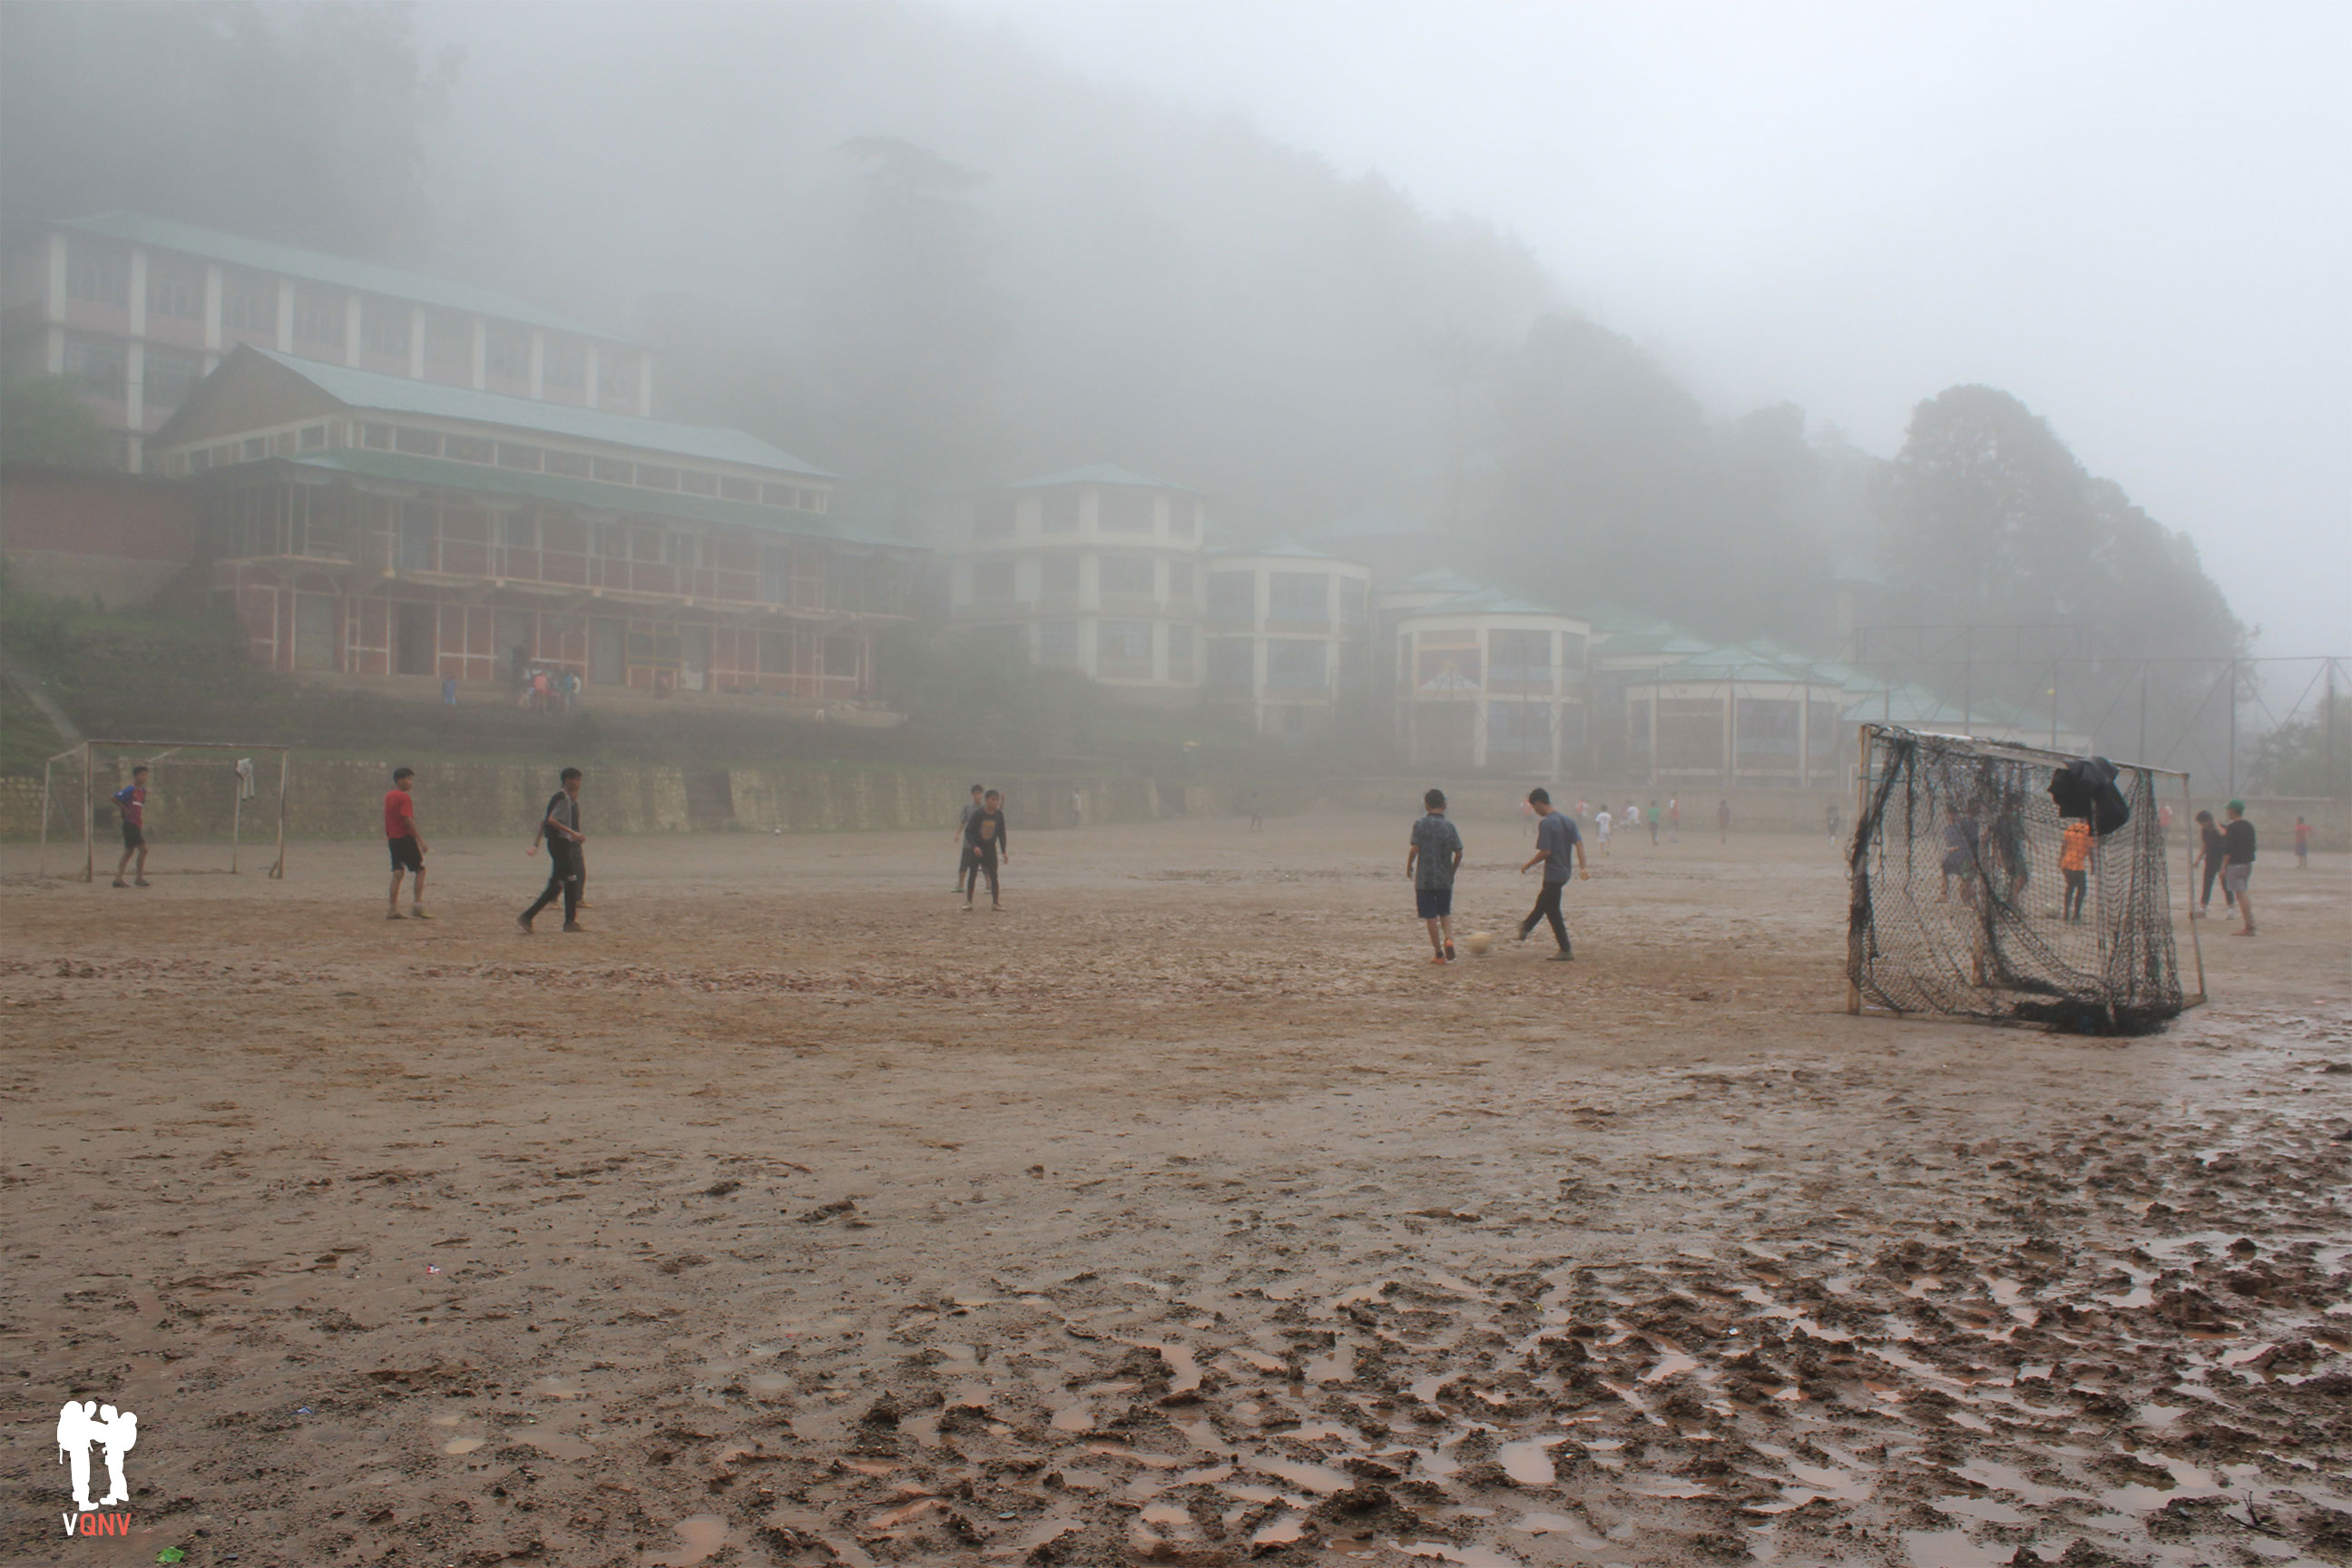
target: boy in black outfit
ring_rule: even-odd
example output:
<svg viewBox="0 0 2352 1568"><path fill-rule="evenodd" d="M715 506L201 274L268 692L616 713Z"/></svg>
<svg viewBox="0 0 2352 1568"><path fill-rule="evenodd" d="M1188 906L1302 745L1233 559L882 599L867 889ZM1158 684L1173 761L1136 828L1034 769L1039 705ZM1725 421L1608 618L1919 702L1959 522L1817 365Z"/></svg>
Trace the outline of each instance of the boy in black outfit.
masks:
<svg viewBox="0 0 2352 1568"><path fill-rule="evenodd" d="M551 864L548 883L538 900L517 918L521 932L530 934L534 918L561 896L564 908L564 931L583 931L576 920L582 879L579 849L585 837L579 829L578 798L583 780L582 770L569 766L561 773L561 788L549 801L542 821Z"/></svg>
<svg viewBox="0 0 2352 1568"><path fill-rule="evenodd" d="M999 858L1010 859L1002 794L992 789L984 795L982 807L967 820L964 834L966 861L964 879L965 910L969 913L980 879L984 873L991 891L992 911L1000 909Z"/></svg>

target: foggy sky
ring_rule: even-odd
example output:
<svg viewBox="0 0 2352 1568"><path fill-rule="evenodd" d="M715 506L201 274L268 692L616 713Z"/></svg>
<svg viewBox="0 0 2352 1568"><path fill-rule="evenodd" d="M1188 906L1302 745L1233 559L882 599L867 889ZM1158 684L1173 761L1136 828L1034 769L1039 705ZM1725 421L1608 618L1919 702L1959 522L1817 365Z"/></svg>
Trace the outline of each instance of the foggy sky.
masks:
<svg viewBox="0 0 2352 1568"><path fill-rule="evenodd" d="M1502 225L1530 245L1584 310L1654 351L1722 415L1786 397L1882 456L1897 448L1913 403L1958 382L2000 385L2046 416L2092 472L2116 479L2160 522L2188 531L2264 654L2352 649L2352 6L1970 5L1566 5L1184 0L1181 5L961 0L1087 75L1211 112L1233 112L1351 175L1376 171L1435 214L1463 210Z"/></svg>

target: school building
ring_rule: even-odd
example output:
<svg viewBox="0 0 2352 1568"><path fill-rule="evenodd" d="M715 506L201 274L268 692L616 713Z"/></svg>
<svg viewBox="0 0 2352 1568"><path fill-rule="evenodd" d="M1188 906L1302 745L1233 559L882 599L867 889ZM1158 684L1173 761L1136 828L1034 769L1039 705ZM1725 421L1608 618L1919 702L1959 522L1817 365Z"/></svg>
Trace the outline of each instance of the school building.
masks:
<svg viewBox="0 0 2352 1568"><path fill-rule="evenodd" d="M116 437L120 466L142 472L149 442L202 380L240 345L381 374L574 407L651 416L654 367L646 349L504 293L133 213L116 212L58 222L0 262L0 374L44 373L67 376Z"/></svg>
<svg viewBox="0 0 2352 1568"><path fill-rule="evenodd" d="M1441 570L1420 574L1381 596L1381 619L1391 637L1394 742L1411 766L1426 770L1465 768L1544 779L1590 775L1587 723L1591 623Z"/></svg>
<svg viewBox="0 0 2352 1568"><path fill-rule="evenodd" d="M1130 700L1168 706L1196 698L1202 681L1201 624L1207 498L1196 490L1108 464L1045 475L959 498L950 510L947 552L950 628L982 656L1072 670Z"/></svg>
<svg viewBox="0 0 2352 1568"><path fill-rule="evenodd" d="M608 410L308 360L240 345L150 438L151 464L194 491L197 563L239 616L256 661L278 670L509 682L533 664L578 672L589 684L651 691L762 692L816 704L875 704L874 641L878 629L910 614L912 549L833 517L834 477L744 432L677 425Z"/></svg>

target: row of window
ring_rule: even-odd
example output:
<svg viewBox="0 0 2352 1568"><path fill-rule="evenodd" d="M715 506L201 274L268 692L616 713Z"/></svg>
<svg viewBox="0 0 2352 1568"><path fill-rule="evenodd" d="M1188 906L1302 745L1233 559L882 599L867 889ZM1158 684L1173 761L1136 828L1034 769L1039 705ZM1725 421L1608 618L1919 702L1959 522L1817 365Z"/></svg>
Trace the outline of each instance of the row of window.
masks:
<svg viewBox="0 0 2352 1568"><path fill-rule="evenodd" d="M64 345L63 373L86 395L118 402L128 400L129 344L121 340L67 336ZM150 347L144 351L142 365L142 398L149 411L177 408L205 373L202 355Z"/></svg>
<svg viewBox="0 0 2352 1568"><path fill-rule="evenodd" d="M1106 555L1099 558L1097 575L1101 593L1152 595L1157 590L1159 563L1152 557ZM1000 603L1013 600L1016 595L1015 563L1009 559L975 562L972 568L972 592L976 600ZM1048 595L1076 594L1081 589L1080 561L1076 555L1052 555L1039 561L1040 592ZM1192 562L1168 563L1168 597L1173 601L1190 601L1194 592L1195 570Z"/></svg>
<svg viewBox="0 0 2352 1568"><path fill-rule="evenodd" d="M1097 527L1103 532L1153 533L1158 492L1122 488L1061 487L1040 492L1040 526L1047 533L1076 532L1081 526L1083 497L1091 493L1096 499ZM984 497L975 503L972 527L975 540L1009 538L1016 531L1019 498L1013 496ZM1166 497L1169 535L1181 539L1193 538L1201 528L1202 509L1197 497L1171 495Z"/></svg>
<svg viewBox="0 0 2352 1568"><path fill-rule="evenodd" d="M1318 640L1266 639L1265 644L1265 687L1273 691L1321 691L1329 689L1328 645ZM1150 676L1152 655L1152 624L1148 622L1104 620L1097 624L1097 674ZM1255 677L1255 639L1238 637L1206 638L1206 681L1211 687L1249 689ZM1074 665L1077 661L1080 624L1074 621L1048 621L1038 625L1038 658L1043 664ZM1167 629L1168 679L1189 679L1192 670L1196 633L1192 626L1171 625Z"/></svg>
<svg viewBox="0 0 2352 1568"><path fill-rule="evenodd" d="M1496 679L1549 679L1555 667L1580 672L1586 661L1587 639L1579 634L1538 630L1497 628L1486 632L1486 663ZM1475 631L1421 633L1413 641L1422 680L1425 683L1437 669L1451 669L1475 684L1482 663Z"/></svg>
<svg viewBox="0 0 2352 1568"><path fill-rule="evenodd" d="M68 248L68 297L84 302L124 307L129 300L129 258L126 251L76 243ZM230 271L225 277L222 296L222 324L228 330L275 337L278 318L278 285L274 279ZM201 321L205 313L205 270L158 258L150 261L146 306L151 315ZM347 343L348 294L296 288L291 327L297 343L340 353ZM368 354L404 361L411 354L414 307L397 301L362 299L361 344ZM531 332L526 328L492 323L485 331L485 370L490 378L526 384L530 377ZM471 320L428 310L425 319L425 359L436 366L470 368L473 340ZM543 384L562 390L581 390L585 386L587 345L578 340L557 338L547 341L542 365ZM638 374L634 353L608 358L599 364L600 395L626 400L636 397Z"/></svg>
<svg viewBox="0 0 2352 1568"><path fill-rule="evenodd" d="M1296 625L1327 625L1331 617L1331 574L1318 573L1269 572L1267 575L1267 620ZM1253 621L1255 614L1255 572L1212 572L1208 578L1208 614L1213 618L1229 621ZM1361 578L1339 576L1339 621L1346 626L1361 625L1367 616L1369 584Z"/></svg>
<svg viewBox="0 0 2352 1568"><path fill-rule="evenodd" d="M649 464L364 420L358 426L359 447L650 489L671 491L775 508L825 513L830 500L825 491L800 486L761 481L665 464ZM188 472L350 444L348 426L341 421L313 425L273 437L251 437L188 453L184 466Z"/></svg>

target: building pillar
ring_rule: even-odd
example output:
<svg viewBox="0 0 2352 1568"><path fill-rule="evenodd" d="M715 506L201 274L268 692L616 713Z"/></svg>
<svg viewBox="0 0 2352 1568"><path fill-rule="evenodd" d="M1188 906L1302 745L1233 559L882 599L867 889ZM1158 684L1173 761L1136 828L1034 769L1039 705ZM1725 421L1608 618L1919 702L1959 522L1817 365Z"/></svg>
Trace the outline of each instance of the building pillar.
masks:
<svg viewBox="0 0 2352 1568"><path fill-rule="evenodd" d="M52 323L46 331L45 342L44 367L47 374L54 375L62 374L64 368L63 346L64 339L62 328Z"/></svg>
<svg viewBox="0 0 2352 1568"><path fill-rule="evenodd" d="M1811 702L1809 687L1801 689L1800 706L1800 728L1799 784L1801 789L1810 789L1810 728Z"/></svg>
<svg viewBox="0 0 2352 1568"><path fill-rule="evenodd" d="M487 389L487 323L484 318L476 316L470 321L470 384L476 390Z"/></svg>
<svg viewBox="0 0 2352 1568"><path fill-rule="evenodd" d="M293 348L293 324L295 303L295 284L289 279L281 279L277 283L275 347L279 353L291 354Z"/></svg>
<svg viewBox="0 0 2352 1568"><path fill-rule="evenodd" d="M222 324L225 279L222 265L209 262L205 268L204 346L209 356L217 356L222 347ZM207 358L207 373L217 362L216 358Z"/></svg>
<svg viewBox="0 0 2352 1568"><path fill-rule="evenodd" d="M1722 723L1723 747L1723 778L1727 786L1735 783L1738 775L1737 754L1737 707L1738 685L1736 675L1727 686Z"/></svg>
<svg viewBox="0 0 2352 1568"><path fill-rule="evenodd" d="M600 367L600 355L598 346L592 342L585 345L583 390L586 405L592 408L601 406Z"/></svg>
<svg viewBox="0 0 2352 1568"><path fill-rule="evenodd" d="M141 448L143 431L143 381L145 344L142 339L133 336L125 346L125 420L129 437L127 468L133 473L141 471Z"/></svg>
<svg viewBox="0 0 2352 1568"><path fill-rule="evenodd" d="M362 363L362 301L357 293L346 295L345 307L345 365L356 368Z"/></svg>
<svg viewBox="0 0 2352 1568"><path fill-rule="evenodd" d="M423 380L425 374L425 352L426 313L423 306L411 306L410 310L408 374L411 379Z"/></svg>
<svg viewBox="0 0 2352 1568"><path fill-rule="evenodd" d="M1649 758L1648 777L1650 785L1654 789L1659 779L1660 733L1662 726L1663 686L1653 684L1649 706Z"/></svg>
<svg viewBox="0 0 2352 1568"><path fill-rule="evenodd" d="M545 334L543 329L533 328L530 335L529 359L529 395L536 401L544 397Z"/></svg>
<svg viewBox="0 0 2352 1568"><path fill-rule="evenodd" d="M639 351L637 399L639 417L652 417L652 354L648 352Z"/></svg>
<svg viewBox="0 0 2352 1568"><path fill-rule="evenodd" d="M66 314L68 295L68 241L63 230L55 230L49 235L47 259L46 316L52 322L62 321Z"/></svg>
<svg viewBox="0 0 2352 1568"><path fill-rule="evenodd" d="M143 340L147 333L149 254L144 247L133 247L131 251L127 320L129 335L133 341Z"/></svg>

